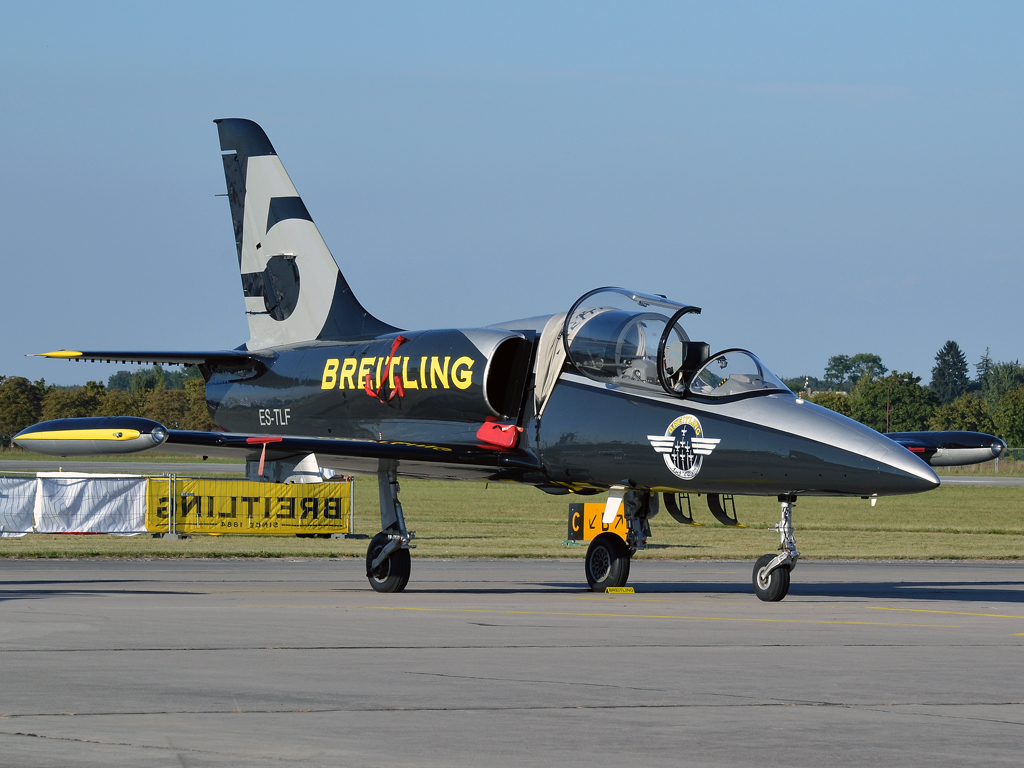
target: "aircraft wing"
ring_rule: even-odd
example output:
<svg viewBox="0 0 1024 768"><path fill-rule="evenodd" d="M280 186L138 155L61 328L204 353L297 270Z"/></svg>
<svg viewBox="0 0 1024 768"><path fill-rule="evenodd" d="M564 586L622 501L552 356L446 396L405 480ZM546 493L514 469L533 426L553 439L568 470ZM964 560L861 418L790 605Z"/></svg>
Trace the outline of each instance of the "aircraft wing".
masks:
<svg viewBox="0 0 1024 768"><path fill-rule="evenodd" d="M236 457L240 459L257 460L265 443L267 461L314 453L320 456L347 457L492 466L516 466L533 467L536 463L526 460L526 454L520 451L502 449L492 446L449 445L380 440L358 440L341 438L249 435L244 434L177 430L168 430L168 437L159 449L167 452Z"/></svg>
<svg viewBox="0 0 1024 768"><path fill-rule="evenodd" d="M167 429L157 422L139 417L85 417L42 422L24 430L13 438L17 445L36 452L58 456L134 453L151 450L254 461L262 457L269 461L282 460L314 453L320 456L424 462L483 467L508 467L535 468L536 464L524 451L487 444L439 444L323 437L283 436Z"/></svg>
<svg viewBox="0 0 1024 768"><path fill-rule="evenodd" d="M199 365L219 363L242 363L248 360L271 360L273 356L254 354L246 350L181 351L91 351L60 350L31 356L78 361L134 363L153 363L171 365L175 364L188 365Z"/></svg>

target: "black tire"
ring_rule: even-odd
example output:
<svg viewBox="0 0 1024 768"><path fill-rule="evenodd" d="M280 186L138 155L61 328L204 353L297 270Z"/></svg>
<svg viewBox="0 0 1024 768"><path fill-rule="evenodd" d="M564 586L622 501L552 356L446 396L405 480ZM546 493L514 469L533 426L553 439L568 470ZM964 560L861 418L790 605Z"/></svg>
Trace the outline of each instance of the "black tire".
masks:
<svg viewBox="0 0 1024 768"><path fill-rule="evenodd" d="M617 534L603 533L593 539L588 549L585 559L586 578L592 591L603 592L610 587L624 587L628 579L630 568L630 553L624 541Z"/></svg>
<svg viewBox="0 0 1024 768"><path fill-rule="evenodd" d="M371 570L371 564L390 540L387 533L381 532L374 536L369 545L367 552L366 561L368 581L373 589L378 592L392 593L404 590L408 583L411 571L411 557L408 549L397 549L375 569Z"/></svg>
<svg viewBox="0 0 1024 768"><path fill-rule="evenodd" d="M755 594L761 601L774 602L780 601L787 595L790 584L790 566L782 565L770 573L766 581L762 582L760 578L760 572L766 566L777 556L773 554L765 554L756 561L753 571L752 578Z"/></svg>

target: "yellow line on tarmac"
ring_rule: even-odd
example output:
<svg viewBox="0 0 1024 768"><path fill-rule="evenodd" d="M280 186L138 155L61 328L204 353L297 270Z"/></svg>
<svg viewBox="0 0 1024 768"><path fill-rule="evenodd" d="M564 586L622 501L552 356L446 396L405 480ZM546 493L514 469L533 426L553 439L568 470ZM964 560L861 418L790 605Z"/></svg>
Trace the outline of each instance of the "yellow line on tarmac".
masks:
<svg viewBox="0 0 1024 768"><path fill-rule="evenodd" d="M570 599L597 602L626 602L630 603L643 602L650 602L679 604L680 600L669 597L650 597L646 595L655 593L597 593L584 595L569 595ZM722 606L722 600L702 599L686 600L687 605L709 605Z"/></svg>
<svg viewBox="0 0 1024 768"><path fill-rule="evenodd" d="M433 612L449 612L483 614L580 617L687 620L808 624L881 626L939 628L960 628L960 625L942 625L830 620L814 620L726 617L687 616L603 613L589 612L520 611L514 610L434 608L403 606L366 606L366 608L380 610Z"/></svg>
<svg viewBox="0 0 1024 768"><path fill-rule="evenodd" d="M877 606L866 606L870 609L877 610L915 612L970 616L1000 618L1005 618L1024 619L1024 616L967 612L950 611L933 609L919 609L901 608Z"/></svg>

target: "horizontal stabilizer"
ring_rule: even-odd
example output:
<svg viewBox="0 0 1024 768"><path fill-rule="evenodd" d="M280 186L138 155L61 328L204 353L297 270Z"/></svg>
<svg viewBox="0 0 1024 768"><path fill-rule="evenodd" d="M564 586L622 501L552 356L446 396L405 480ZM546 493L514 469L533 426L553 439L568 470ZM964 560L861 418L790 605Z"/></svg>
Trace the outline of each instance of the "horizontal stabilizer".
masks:
<svg viewBox="0 0 1024 768"><path fill-rule="evenodd" d="M134 363L150 363L170 365L207 365L243 363L247 360L270 361L274 357L265 355L256 355L244 350L190 351L85 351L60 350L51 352L29 355L55 359L65 359L74 361L117 362L125 364Z"/></svg>

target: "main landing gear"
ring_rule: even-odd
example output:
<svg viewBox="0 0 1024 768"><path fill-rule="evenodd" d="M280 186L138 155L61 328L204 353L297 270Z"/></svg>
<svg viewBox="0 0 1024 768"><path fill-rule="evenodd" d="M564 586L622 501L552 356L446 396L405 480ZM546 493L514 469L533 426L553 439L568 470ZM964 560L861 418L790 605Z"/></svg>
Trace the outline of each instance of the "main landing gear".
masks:
<svg viewBox="0 0 1024 768"><path fill-rule="evenodd" d="M773 528L780 533L780 555L765 554L758 559L754 566L752 577L755 594L760 600L769 602L780 601L787 595L790 584L790 575L801 553L797 552L792 523L792 510L797 496L781 494L778 498L781 505L781 521Z"/></svg>
<svg viewBox="0 0 1024 768"><path fill-rule="evenodd" d="M591 542L585 558L586 578L591 590L597 592L604 592L610 587L615 588L625 586L630 572L631 553L625 542L618 534L608 532L597 535Z"/></svg>
<svg viewBox="0 0 1024 768"><path fill-rule="evenodd" d="M411 559L409 550L415 546L411 542L416 533L407 530L401 504L398 499L397 462L382 459L379 463L378 476L382 531L374 536L369 545L366 557L367 578L372 588L379 592L400 592L407 586L411 571Z"/></svg>
<svg viewBox="0 0 1024 768"><path fill-rule="evenodd" d="M610 588L625 587L629 577L631 558L638 549L644 549L650 532L649 518L658 513L657 496L647 491L637 491L614 487L610 492L606 510L617 515L619 504L623 503L627 532L625 541L620 535L610 532L601 533L592 540L585 558L585 569L587 581L592 591L603 592Z"/></svg>

